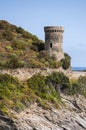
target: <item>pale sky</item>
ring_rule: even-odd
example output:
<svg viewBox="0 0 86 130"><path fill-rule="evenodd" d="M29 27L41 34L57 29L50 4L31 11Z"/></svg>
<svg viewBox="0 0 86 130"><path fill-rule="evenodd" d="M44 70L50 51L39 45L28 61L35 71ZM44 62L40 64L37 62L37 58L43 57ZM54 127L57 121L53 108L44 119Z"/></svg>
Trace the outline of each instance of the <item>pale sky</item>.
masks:
<svg viewBox="0 0 86 130"><path fill-rule="evenodd" d="M86 0L0 0L0 20L6 20L12 24L19 26L20 26L26 30L37 36L44 41L44 26L63 26L64 28L64 33L63 46L64 52L67 52L71 57L71 63L73 67L77 66L78 67L86 67L86 25Z"/></svg>

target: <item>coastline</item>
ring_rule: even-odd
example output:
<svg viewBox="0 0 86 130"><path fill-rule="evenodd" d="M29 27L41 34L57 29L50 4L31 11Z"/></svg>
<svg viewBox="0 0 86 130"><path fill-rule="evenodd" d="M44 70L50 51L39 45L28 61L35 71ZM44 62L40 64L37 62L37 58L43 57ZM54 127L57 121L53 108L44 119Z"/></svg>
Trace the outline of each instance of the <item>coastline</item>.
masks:
<svg viewBox="0 0 86 130"><path fill-rule="evenodd" d="M86 76L86 72L85 71L81 71L77 70L79 71L72 71L68 74L67 75L68 77L72 79L73 78L77 79L81 76Z"/></svg>

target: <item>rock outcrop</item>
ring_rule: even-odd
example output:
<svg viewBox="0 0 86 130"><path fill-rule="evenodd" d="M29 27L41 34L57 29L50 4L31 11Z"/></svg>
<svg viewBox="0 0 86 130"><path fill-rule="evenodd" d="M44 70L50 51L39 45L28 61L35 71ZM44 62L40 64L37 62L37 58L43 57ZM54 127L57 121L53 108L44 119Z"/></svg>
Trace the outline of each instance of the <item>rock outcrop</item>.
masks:
<svg viewBox="0 0 86 130"><path fill-rule="evenodd" d="M57 109L52 107L50 110L46 110L36 104L36 103L31 105L30 107L20 113L17 113L13 111L11 111L11 116L12 114L16 117L15 118L11 118L7 117L1 112L0 113L0 130L86 130L86 98L80 95L76 97L77 96L71 97L73 96L67 96L61 95L63 103L63 105L61 105L59 109Z"/></svg>
<svg viewBox="0 0 86 130"><path fill-rule="evenodd" d="M28 79L29 78L31 78L34 74L41 73L41 74L46 76L47 75L52 73L53 72L62 72L68 76L69 78L73 78L74 79L75 78L76 79L80 77L81 76L86 76L86 72L75 71L67 70L66 71L60 67L61 68L56 69L46 68L38 69L40 68L30 69L26 68L16 69L10 69L0 70L0 74L5 74L6 73L18 78L20 81L24 81Z"/></svg>

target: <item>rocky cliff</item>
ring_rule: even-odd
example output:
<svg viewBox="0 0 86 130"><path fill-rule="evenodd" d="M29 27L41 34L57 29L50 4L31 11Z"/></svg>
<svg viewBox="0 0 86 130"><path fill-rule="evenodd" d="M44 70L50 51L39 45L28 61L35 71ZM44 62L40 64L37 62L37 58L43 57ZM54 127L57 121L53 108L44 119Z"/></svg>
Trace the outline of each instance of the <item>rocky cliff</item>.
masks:
<svg viewBox="0 0 86 130"><path fill-rule="evenodd" d="M13 114L13 118L8 117L6 116L2 113L0 113L0 130L86 130L86 98L83 98L85 97L78 95L80 96L67 96L61 95L62 100L64 104L64 106L61 105L59 109L56 109L52 107L53 108L49 109L46 110L36 104L36 103L31 105L30 107L23 111L19 113L12 111L10 112Z"/></svg>

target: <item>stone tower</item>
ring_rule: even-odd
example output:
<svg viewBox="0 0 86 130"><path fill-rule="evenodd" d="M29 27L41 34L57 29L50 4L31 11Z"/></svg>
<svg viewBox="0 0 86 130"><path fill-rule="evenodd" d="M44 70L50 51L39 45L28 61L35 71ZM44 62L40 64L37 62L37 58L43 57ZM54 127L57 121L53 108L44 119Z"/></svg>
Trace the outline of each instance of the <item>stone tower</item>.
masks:
<svg viewBox="0 0 86 130"><path fill-rule="evenodd" d="M51 57L52 56L56 57L56 58L58 61L62 59L63 57L64 59L63 46L62 48L63 38L63 34L64 30L63 27L55 26L46 26L44 27L45 35L45 49L48 53Z"/></svg>

